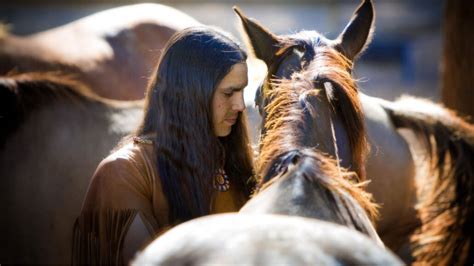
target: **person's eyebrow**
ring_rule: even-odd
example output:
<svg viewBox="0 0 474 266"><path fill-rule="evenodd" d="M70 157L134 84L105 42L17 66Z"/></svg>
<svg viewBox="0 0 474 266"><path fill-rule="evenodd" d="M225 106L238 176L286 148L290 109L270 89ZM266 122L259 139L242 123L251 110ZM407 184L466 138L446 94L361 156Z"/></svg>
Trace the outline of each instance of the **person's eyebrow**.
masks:
<svg viewBox="0 0 474 266"><path fill-rule="evenodd" d="M244 85L242 84L238 86L230 86L223 88L223 90L228 91L240 91L244 89L247 85L247 84Z"/></svg>

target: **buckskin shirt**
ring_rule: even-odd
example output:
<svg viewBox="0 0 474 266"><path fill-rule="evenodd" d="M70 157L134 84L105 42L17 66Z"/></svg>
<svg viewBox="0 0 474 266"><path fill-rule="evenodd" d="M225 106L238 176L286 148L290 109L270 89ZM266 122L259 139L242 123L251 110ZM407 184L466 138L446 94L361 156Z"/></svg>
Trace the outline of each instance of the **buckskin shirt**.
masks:
<svg viewBox="0 0 474 266"><path fill-rule="evenodd" d="M155 163L156 157L152 143L135 140L114 152L100 163L91 180L81 213L74 226L73 264L95 263L104 264L124 264L123 257L133 256L135 254L124 254L124 246L136 251L171 227L168 218L168 208L167 201L163 192ZM214 190L210 207L211 213L231 212L239 210L246 200L242 192L238 191L231 185L228 191L222 192Z"/></svg>

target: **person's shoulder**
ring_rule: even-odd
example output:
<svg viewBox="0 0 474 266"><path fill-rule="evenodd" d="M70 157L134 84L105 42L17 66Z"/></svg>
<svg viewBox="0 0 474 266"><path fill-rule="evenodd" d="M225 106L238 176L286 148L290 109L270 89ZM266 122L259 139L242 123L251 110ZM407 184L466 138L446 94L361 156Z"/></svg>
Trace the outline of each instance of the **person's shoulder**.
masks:
<svg viewBox="0 0 474 266"><path fill-rule="evenodd" d="M106 157L100 164L100 166L112 166L126 164L134 164L139 163L145 157L150 157L153 152L153 146L134 142L130 142L121 146L121 147L115 150Z"/></svg>
<svg viewBox="0 0 474 266"><path fill-rule="evenodd" d="M152 183L155 178L155 168L153 164L155 160L153 154L153 145L149 145L132 142L123 145L101 161L94 174L92 181L97 184L107 185L114 182L114 185L125 184L142 187Z"/></svg>
<svg viewBox="0 0 474 266"><path fill-rule="evenodd" d="M104 159L99 164L94 175L97 176L121 176L125 174L130 174L138 171L140 167L144 164L144 158L151 156L148 154L152 151L148 149L149 148L132 142L126 144L115 150Z"/></svg>
<svg viewBox="0 0 474 266"><path fill-rule="evenodd" d="M143 153L146 153L141 146L131 143L126 143L114 151L99 164L91 180L84 206L87 209L114 208L118 209L135 208L140 208L146 205L146 201L151 197L153 189L152 185L153 181L146 171L144 166Z"/></svg>

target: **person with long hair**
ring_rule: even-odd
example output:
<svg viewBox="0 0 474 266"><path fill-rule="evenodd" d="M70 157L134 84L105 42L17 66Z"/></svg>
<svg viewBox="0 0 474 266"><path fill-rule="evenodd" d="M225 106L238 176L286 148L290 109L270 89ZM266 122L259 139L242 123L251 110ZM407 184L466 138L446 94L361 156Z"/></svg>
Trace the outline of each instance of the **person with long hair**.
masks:
<svg viewBox="0 0 474 266"><path fill-rule="evenodd" d="M214 213L236 211L248 200L254 184L251 147L248 139L244 109L243 90L248 81L247 76L246 53L233 39L216 29L201 26L185 29L173 35L165 47L155 72L148 86L145 102L145 112L141 124L134 134L123 140L115 150L100 163L91 180L83 205L81 213L74 226L73 254L72 264L94 263L119 264L127 263L139 249L172 226L197 217Z"/></svg>

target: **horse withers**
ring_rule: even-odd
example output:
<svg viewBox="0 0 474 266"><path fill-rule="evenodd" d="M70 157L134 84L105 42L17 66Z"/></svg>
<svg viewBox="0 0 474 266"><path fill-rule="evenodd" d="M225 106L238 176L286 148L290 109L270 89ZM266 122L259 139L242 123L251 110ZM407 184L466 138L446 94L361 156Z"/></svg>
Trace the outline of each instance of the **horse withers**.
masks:
<svg viewBox="0 0 474 266"><path fill-rule="evenodd" d="M337 39L331 41L315 31L306 31L286 36L275 35L256 21L247 17L237 10L249 45L255 56L267 63L268 73L263 85L257 92L256 101L264 124L268 113L280 106L271 104L273 89L286 79L298 82L293 76L310 76L314 86L320 89L319 106L313 111L321 123L304 136L308 139L313 139L313 144L340 161L341 165L356 171L362 180L366 177L371 181L367 188L374 196L376 202L380 204L381 219L377 224L377 230L385 244L409 262L415 257L417 262L430 264L462 262L469 261L470 240L473 236L472 224L474 204L472 195L474 191L474 166L472 162L474 155L474 128L448 110L427 101L413 98L403 98L393 103L365 95L358 91L356 82L351 76L354 61L368 44L373 29L374 11L371 1L365 0L355 12L351 20ZM430 166L427 174L418 169L410 149L420 145L427 147L428 156L424 158ZM400 129L407 129L413 132L418 144L409 143L400 133ZM263 127L262 136L268 133Z"/></svg>

